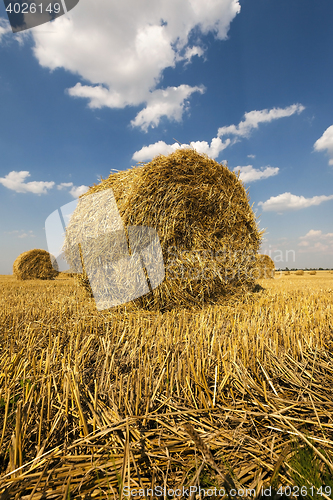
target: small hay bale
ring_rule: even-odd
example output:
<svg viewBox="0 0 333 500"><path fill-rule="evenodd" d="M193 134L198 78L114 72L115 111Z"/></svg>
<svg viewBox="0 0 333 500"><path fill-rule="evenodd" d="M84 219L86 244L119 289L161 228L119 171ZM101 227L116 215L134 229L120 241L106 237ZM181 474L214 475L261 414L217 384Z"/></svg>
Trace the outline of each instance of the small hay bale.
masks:
<svg viewBox="0 0 333 500"><path fill-rule="evenodd" d="M268 278L274 278L275 274L275 264L274 262L268 255L264 254L260 254L256 255L256 268L255 277L259 279Z"/></svg>
<svg viewBox="0 0 333 500"><path fill-rule="evenodd" d="M76 276L76 274L69 271L68 271L59 272L59 273L57 277L59 279L70 279Z"/></svg>
<svg viewBox="0 0 333 500"><path fill-rule="evenodd" d="M33 249L19 255L13 264L13 273L16 278L20 280L39 279L53 279L60 273L57 269L57 263L50 253L41 249Z"/></svg>
<svg viewBox="0 0 333 500"><path fill-rule="evenodd" d="M165 279L160 285L134 300L132 307L163 311L176 307L201 306L205 303L214 303L224 297L252 290L255 283L253 273L255 266L255 257L260 246L263 232L258 229L256 217L249 203L249 195L239 177L225 166L192 149L179 149L168 156L159 155L150 162L119 173L114 173L80 197L79 203L67 227L64 251L70 267L81 273L79 281L92 297L86 268L100 272L102 266L107 270L111 262L107 260L106 253L112 244L113 251L117 244L104 234L97 239L99 228L103 229L108 222L108 208L98 202L97 196L85 201L86 196L95 195L112 188L123 227L143 226L155 229L160 241L165 269ZM91 243L86 244L85 260L82 259L81 245L82 236ZM81 262L78 267L78 245L80 249ZM101 285L107 296L107 288L101 280Z"/></svg>
<svg viewBox="0 0 333 500"><path fill-rule="evenodd" d="M285 270L284 275L290 275L291 273L289 270L287 271L286 272Z"/></svg>
<svg viewBox="0 0 333 500"><path fill-rule="evenodd" d="M299 275L304 275L304 270L298 270L295 272L295 275L301 276Z"/></svg>
<svg viewBox="0 0 333 500"><path fill-rule="evenodd" d="M316 275L316 271L314 270L313 270L308 273L311 275Z"/></svg>

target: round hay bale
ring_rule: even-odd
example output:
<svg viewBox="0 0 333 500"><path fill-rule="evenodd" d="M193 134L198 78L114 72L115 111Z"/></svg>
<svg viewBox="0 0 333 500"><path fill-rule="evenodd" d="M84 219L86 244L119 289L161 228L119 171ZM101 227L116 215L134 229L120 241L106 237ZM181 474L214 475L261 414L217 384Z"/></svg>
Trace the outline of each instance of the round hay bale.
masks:
<svg viewBox="0 0 333 500"><path fill-rule="evenodd" d="M268 255L264 254L260 254L256 255L256 266L255 277L259 279L268 278L274 278L275 274L275 264L273 260Z"/></svg>
<svg viewBox="0 0 333 500"><path fill-rule="evenodd" d="M59 272L58 276L56 277L59 279L70 279L74 277L75 277L75 273L69 272L70 271L65 271L63 272Z"/></svg>
<svg viewBox="0 0 333 500"><path fill-rule="evenodd" d="M82 234L92 239L107 222L108 208L98 203L97 196L83 202L86 196L93 195L112 188L122 222L125 228L132 226L144 226L155 229L160 241L165 269L165 278L159 286L148 293L134 300L135 306L150 309L167 310L177 306L186 307L214 303L221 298L253 289L255 281L253 274L256 255L260 246L263 231L259 231L255 215L249 203L249 195L239 177L225 166L192 149L179 149L168 156L161 155L154 158L151 162L134 167L124 172L114 173L80 197L79 203L66 229L65 254L70 267L77 270L77 248L82 240ZM95 268L97 274L103 265L106 270L109 263L105 255L107 248L112 242L104 234L94 246L90 246L81 262L91 270ZM84 268L79 281L92 296L88 278Z"/></svg>
<svg viewBox="0 0 333 500"><path fill-rule="evenodd" d="M312 270L308 273L311 275L316 275L316 271L314 270Z"/></svg>
<svg viewBox="0 0 333 500"><path fill-rule="evenodd" d="M57 270L57 264L54 258L47 251L40 249L33 249L19 255L13 264L13 273L16 278L20 280L39 279L53 279L60 273Z"/></svg>
<svg viewBox="0 0 333 500"><path fill-rule="evenodd" d="M296 273L294 274L299 276L300 275L304 275L304 270L298 270L295 272Z"/></svg>

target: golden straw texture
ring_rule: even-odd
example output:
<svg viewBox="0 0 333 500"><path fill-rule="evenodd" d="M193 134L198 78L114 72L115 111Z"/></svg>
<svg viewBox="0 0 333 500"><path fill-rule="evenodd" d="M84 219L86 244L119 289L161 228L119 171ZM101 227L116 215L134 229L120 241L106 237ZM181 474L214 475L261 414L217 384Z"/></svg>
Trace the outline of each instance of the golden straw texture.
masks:
<svg viewBox="0 0 333 500"><path fill-rule="evenodd" d="M258 254L256 257L256 272L255 276L260 279L265 278L274 278L275 266L274 262L268 255L264 254Z"/></svg>
<svg viewBox="0 0 333 500"><path fill-rule="evenodd" d="M20 280L37 279L54 279L59 273L56 269L57 265L53 257L52 260L55 263L52 265L50 253L41 249L34 249L23 253L18 256L13 265L13 273L16 278Z"/></svg>
<svg viewBox="0 0 333 500"><path fill-rule="evenodd" d="M112 188L124 227L143 226L154 228L159 236L165 268L165 278L160 286L132 302L133 307L157 310L167 310L177 306L201 306L205 303L213 303L236 294L242 294L252 289L255 281L253 274L256 262L255 257L259 248L263 231L259 231L255 215L249 203L249 195L239 177L225 166L192 149L180 149L167 156L159 155L150 162L110 176L91 188L81 198ZM91 220L91 236L96 233L96 227L103 227L108 207L94 203L92 196L92 203L85 204L89 213L83 213L79 204L66 231L65 251L71 267L76 268L70 251L80 243L84 231L87 239L87 220ZM85 266L97 270L99 261L107 268L106 250L112 243L109 237L103 235L94 247L90 246L84 261ZM84 274L78 277L80 281L90 293L88 277Z"/></svg>

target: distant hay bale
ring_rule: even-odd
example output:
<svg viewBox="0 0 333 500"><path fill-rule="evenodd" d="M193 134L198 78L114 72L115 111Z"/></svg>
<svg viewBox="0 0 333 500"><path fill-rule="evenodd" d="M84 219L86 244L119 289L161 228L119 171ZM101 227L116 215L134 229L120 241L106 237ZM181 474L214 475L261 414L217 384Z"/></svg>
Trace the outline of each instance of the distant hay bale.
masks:
<svg viewBox="0 0 333 500"><path fill-rule="evenodd" d="M275 274L275 264L274 262L268 255L264 254L260 254L256 255L256 266L255 277L259 279L266 278L274 278Z"/></svg>
<svg viewBox="0 0 333 500"><path fill-rule="evenodd" d="M316 275L316 271L314 270L313 270L308 273L311 275Z"/></svg>
<svg viewBox="0 0 333 500"><path fill-rule="evenodd" d="M289 270L287 271L286 272L285 270L284 275L290 275L291 273Z"/></svg>
<svg viewBox="0 0 333 500"><path fill-rule="evenodd" d="M59 272L58 276L56 277L59 279L68 279L72 278L76 276L76 274L69 271L62 271L64 272Z"/></svg>
<svg viewBox="0 0 333 500"><path fill-rule="evenodd" d="M65 255L71 268L82 274L77 278L91 296L93 295L85 269L89 268L91 273L102 274L101 268L107 269L113 262L107 256L111 245L114 252L118 243L104 234L96 239L99 228L107 227L109 207L103 205L97 196L86 199L88 195L97 195L112 187L123 227L144 226L155 229L160 240L165 268L165 280L158 286L134 301L135 307L150 309L167 310L177 306L193 306L216 302L220 298L251 290L254 285L255 256L259 249L263 232L258 229L255 215L249 203L249 195L239 177L225 166L192 149L178 149L168 156L160 155L149 162L119 173L114 173L80 197L78 205L66 229ZM82 237L86 246L83 272L78 270L78 245L82 258L81 245ZM108 290L102 275L100 288ZM124 286L129 286L124 276Z"/></svg>
<svg viewBox="0 0 333 500"><path fill-rule="evenodd" d="M19 255L13 263L13 273L16 278L20 280L39 279L54 279L59 273L55 259L47 251L40 249L33 249Z"/></svg>
<svg viewBox="0 0 333 500"><path fill-rule="evenodd" d="M297 270L295 273L295 275L304 275L304 270Z"/></svg>

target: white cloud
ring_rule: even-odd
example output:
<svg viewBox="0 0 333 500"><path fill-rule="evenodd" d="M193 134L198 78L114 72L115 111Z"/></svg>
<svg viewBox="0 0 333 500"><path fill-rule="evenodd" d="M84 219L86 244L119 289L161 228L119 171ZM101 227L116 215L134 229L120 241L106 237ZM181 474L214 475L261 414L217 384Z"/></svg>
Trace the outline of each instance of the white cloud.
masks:
<svg viewBox="0 0 333 500"><path fill-rule="evenodd" d="M314 145L314 149L317 151L325 151L325 149L330 157L329 164L329 165L333 165L333 125L331 125L331 126L327 128L321 137L316 141Z"/></svg>
<svg viewBox="0 0 333 500"><path fill-rule="evenodd" d="M48 190L55 186L55 182L52 181L48 182L40 181L36 181L26 182L26 180L31 174L27 171L12 171L4 177L0 179L0 183L5 187L18 193L28 193L28 192L40 195L41 194L47 194ZM62 183L56 186L58 190L63 190L67 188L71 188L69 192L74 198L78 198L80 195L85 193L90 187L84 185L78 186L74 186L72 182Z"/></svg>
<svg viewBox="0 0 333 500"><path fill-rule="evenodd" d="M35 237L34 233L33 235L31 230L30 232L29 230L29 233L24 232L18 235L18 238L24 238L31 237Z"/></svg>
<svg viewBox="0 0 333 500"><path fill-rule="evenodd" d="M80 186L73 186L70 190L70 194L74 197L72 198L77 198L81 195L87 192L89 188L88 186L82 185Z"/></svg>
<svg viewBox="0 0 333 500"><path fill-rule="evenodd" d="M250 158L254 159L256 156L257 155L250 154L246 156L249 158Z"/></svg>
<svg viewBox="0 0 333 500"><path fill-rule="evenodd" d="M204 87L191 87L188 85L181 85L177 87L169 87L163 90L159 89L151 93L146 107L138 113L135 119L131 121L132 126L137 126L146 132L147 132L149 126L154 127L158 126L160 119L164 116L172 120L179 121L181 120L184 110L188 103L186 101L191 94L195 92L204 93Z"/></svg>
<svg viewBox="0 0 333 500"><path fill-rule="evenodd" d="M301 240L305 240L310 238L319 239L333 239L333 233L329 233L323 234L321 230L315 230L311 229L305 236L301 236L300 238Z"/></svg>
<svg viewBox="0 0 333 500"><path fill-rule="evenodd" d="M41 194L47 194L48 190L52 188L56 184L53 182L37 181L25 182L26 178L32 175L27 171L12 171L4 177L0 177L0 183L5 187L18 193L26 193L28 192L40 195Z"/></svg>
<svg viewBox="0 0 333 500"><path fill-rule="evenodd" d="M299 237L301 241L297 244L300 248L299 253L320 253L333 254L333 233L324 233L320 230L315 230L311 229L306 235Z"/></svg>
<svg viewBox="0 0 333 500"><path fill-rule="evenodd" d="M230 144L230 140L228 138L224 144L220 138L213 138L210 145L206 141L202 141L190 142L190 144L183 144L175 143L171 145L166 144L164 141L159 141L148 146L143 146L140 150L135 152L132 159L139 162L150 160L156 156L161 154L163 155L167 155L179 149L184 148L193 148L200 153L206 154L212 158L216 158L222 150L226 148Z"/></svg>
<svg viewBox="0 0 333 500"><path fill-rule="evenodd" d="M173 152L181 147L177 142L172 145L168 145L163 141L161 140L157 142L148 146L143 146L140 150L135 152L132 159L138 162L141 162L149 160L159 155L167 155Z"/></svg>
<svg viewBox="0 0 333 500"><path fill-rule="evenodd" d="M155 93L163 77L163 71L167 68L173 68L180 61L189 62L194 55L201 57L204 52L201 42L197 39L195 47L190 41L190 35L196 27L198 34L213 33L215 37L221 40L226 39L230 24L240 10L239 0L139 0L124 0L120 2L115 0L81 0L79 4L65 16L60 17L53 22L36 27L31 33L35 43L34 53L41 66L51 69L62 68L82 78L84 84L79 83L67 91L69 95L88 99L90 108L106 106L116 108L145 105L144 113L134 118L133 123L144 128L159 121L165 99L162 94ZM172 108L166 106L167 116L178 119L184 106L179 103ZM194 86L191 92L187 94L184 100L192 93L198 90ZM182 85L178 86L178 98L182 92ZM163 100L157 105L158 94Z"/></svg>
<svg viewBox="0 0 333 500"><path fill-rule="evenodd" d="M3 37L8 33L12 32L10 25L8 21L2 18L0 18L0 42L1 42Z"/></svg>
<svg viewBox="0 0 333 500"><path fill-rule="evenodd" d="M238 166L234 168L235 173L240 172L240 179L244 182L248 182L265 179L269 177L277 175L279 171L279 167L274 167L268 166L263 169L255 169L252 165L245 166Z"/></svg>
<svg viewBox="0 0 333 500"><path fill-rule="evenodd" d="M32 230L30 230L27 232L23 230L13 230L15 231L6 232L4 233L10 235L14 235L19 238L35 237L35 235Z"/></svg>
<svg viewBox="0 0 333 500"><path fill-rule="evenodd" d="M245 120L237 125L233 125L219 128L217 136L212 139L210 144L206 141L191 141L189 145L167 144L163 141L159 141L150 145L146 146L135 152L132 158L137 161L144 161L149 160L158 154L168 154L181 147L194 147L198 152L206 154L213 159L217 158L224 149L238 141L240 137L247 137L253 128L258 128L259 123L267 122L284 117L289 116L295 113L299 113L305 109L301 104L295 104L285 108L274 108L270 110L253 111L244 114ZM267 167L264 172L256 171L262 173L252 175L260 175L259 179L275 175L279 171L271 167ZM230 135L234 138L228 138L224 141L220 138L224 135ZM144 124L145 128L149 122L149 120ZM254 157L254 155L247 155L250 157ZM144 109L137 117L144 112ZM248 168L246 167L237 167L240 168ZM141 123L136 124L143 125Z"/></svg>
<svg viewBox="0 0 333 500"><path fill-rule="evenodd" d="M201 57L204 55L204 50L199 46L194 46L190 47L187 47L185 53L184 58L189 62L191 61L192 57L196 56Z"/></svg>
<svg viewBox="0 0 333 500"><path fill-rule="evenodd" d="M73 182L68 182L70 183L62 183L58 185L57 184L57 189L59 190L63 190L69 187L72 187L73 186Z"/></svg>
<svg viewBox="0 0 333 500"><path fill-rule="evenodd" d="M273 211L280 212L292 210L296 210L318 205L322 203L333 199L333 195L328 196L324 195L319 196L315 196L311 198L305 198L304 196L300 196L294 195L289 192L286 192L275 197L270 197L267 201L263 202L259 202L258 205L261 206L264 211Z"/></svg>
<svg viewBox="0 0 333 500"><path fill-rule="evenodd" d="M223 143L221 139L218 137L212 139L210 145L205 141L194 141L189 144L196 149L199 153L203 153L214 159L217 158L221 151L223 151L230 143L230 139L228 139Z"/></svg>
<svg viewBox="0 0 333 500"><path fill-rule="evenodd" d="M18 42L20 46L24 45L25 41L29 39L29 33L25 31L23 32L13 33L8 20L0 17L0 43L5 39L6 35L11 34L11 36L7 37L6 41L14 40Z"/></svg>
<svg viewBox="0 0 333 500"><path fill-rule="evenodd" d="M218 136L231 135L236 137L248 137L253 129L257 129L260 123L268 123L274 120L285 117L289 117L296 113L299 114L306 108L300 104L294 104L285 108L276 108L260 110L261 111L254 110L244 114L245 119L237 125L233 125L221 127L218 130Z"/></svg>
<svg viewBox="0 0 333 500"><path fill-rule="evenodd" d="M77 186L74 185L73 182L68 182L66 183L62 183L58 185L57 184L57 189L60 190L64 190L68 188L72 188L68 192L74 197L72 198L77 198L88 191L89 187L85 185Z"/></svg>

